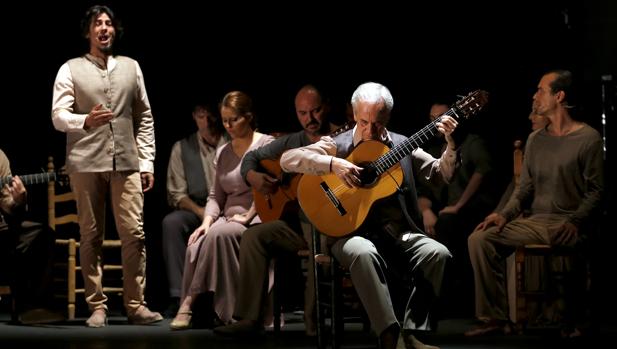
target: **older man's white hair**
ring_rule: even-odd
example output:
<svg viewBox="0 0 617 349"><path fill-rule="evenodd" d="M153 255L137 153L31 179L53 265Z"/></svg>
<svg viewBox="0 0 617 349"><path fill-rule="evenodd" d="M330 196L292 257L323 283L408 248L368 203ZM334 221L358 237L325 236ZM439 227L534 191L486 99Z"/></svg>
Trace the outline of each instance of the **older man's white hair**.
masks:
<svg viewBox="0 0 617 349"><path fill-rule="evenodd" d="M389 114L393 107L393 98L388 88L378 83L372 82L368 82L359 86L354 92L351 99L351 103L355 111L357 103L361 101L371 103L378 103L383 101L385 105L386 110Z"/></svg>

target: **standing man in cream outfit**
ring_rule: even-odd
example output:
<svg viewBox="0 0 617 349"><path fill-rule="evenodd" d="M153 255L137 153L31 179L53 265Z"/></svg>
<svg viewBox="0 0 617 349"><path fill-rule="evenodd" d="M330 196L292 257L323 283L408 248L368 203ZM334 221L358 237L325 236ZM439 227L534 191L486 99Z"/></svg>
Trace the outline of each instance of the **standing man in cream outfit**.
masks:
<svg viewBox="0 0 617 349"><path fill-rule="evenodd" d="M105 210L106 197L109 192L116 225L122 244L124 302L129 322L135 324L148 324L162 320L162 316L146 307L144 299L146 257L143 215L144 192L150 190L154 185L153 164L155 153L155 144L153 119L140 66L136 61L127 57L112 55L112 45L122 29L113 12L108 7L97 5L88 9L82 22L83 36L89 40L90 51L83 56L69 60L61 66L54 83L52 113L53 124L57 130L67 133L67 151L66 162L72 189L76 197L80 229L80 260L85 287L85 297L92 314L86 322L87 327L104 327L107 323L107 299L102 287L101 247L104 236Z"/></svg>

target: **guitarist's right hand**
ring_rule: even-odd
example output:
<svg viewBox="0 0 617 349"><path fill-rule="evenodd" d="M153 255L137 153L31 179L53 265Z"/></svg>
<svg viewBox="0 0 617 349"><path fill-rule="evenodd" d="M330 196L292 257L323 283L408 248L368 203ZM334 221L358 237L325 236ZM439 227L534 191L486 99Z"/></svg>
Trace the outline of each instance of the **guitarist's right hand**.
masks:
<svg viewBox="0 0 617 349"><path fill-rule="evenodd" d="M358 187L362 184L359 179L359 175L362 168L355 165L347 160L335 157L332 157L331 164L331 172L337 176L346 186L350 188L354 187Z"/></svg>
<svg viewBox="0 0 617 349"><path fill-rule="evenodd" d="M277 178L269 176L268 174L251 170L247 174L246 178L252 188L265 195L274 193L278 186L279 182Z"/></svg>

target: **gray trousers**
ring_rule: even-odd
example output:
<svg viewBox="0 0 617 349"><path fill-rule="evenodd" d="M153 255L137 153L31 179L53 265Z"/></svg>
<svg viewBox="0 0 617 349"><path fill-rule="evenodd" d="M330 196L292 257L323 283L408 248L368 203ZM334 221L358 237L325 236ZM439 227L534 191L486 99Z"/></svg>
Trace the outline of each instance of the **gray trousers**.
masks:
<svg viewBox="0 0 617 349"><path fill-rule="evenodd" d="M468 237L468 245L470 257L474 273L475 293L476 317L482 319L508 320L508 312L506 258L513 253L516 247L528 244L551 244L550 231L564 223L565 218L553 215L536 215L528 218L518 218L505 225L501 232L497 232L495 227L490 227L482 231L476 230ZM574 245L574 240L567 245Z"/></svg>
<svg viewBox="0 0 617 349"><path fill-rule="evenodd" d="M377 247L370 239L360 236L354 236L341 239L335 242L330 250L342 266L349 269L354 286L371 322L372 327L378 335L393 324L398 323L393 306L385 274L398 268L411 282L405 310L402 328L410 330L431 330L431 311L439 294L446 262L451 256L447 248L440 243L422 234L416 233L404 234L397 240L389 236L381 239ZM389 271L385 260L392 264Z"/></svg>
<svg viewBox="0 0 617 349"><path fill-rule="evenodd" d="M170 297L181 298L182 277L188 239L190 235L202 222L200 218L194 213L186 210L175 210L165 216L162 222L162 251L167 274Z"/></svg>
<svg viewBox="0 0 617 349"><path fill-rule="evenodd" d="M262 322L264 315L263 310L268 294L270 260L281 254L293 254L302 249L308 248L308 244L304 238L284 221L280 220L273 221L252 226L243 233L240 245L240 272L239 285L233 318L251 320ZM307 310L311 315L314 302L312 270L308 272L307 293L305 297L305 317ZM309 265L313 265L312 261Z"/></svg>

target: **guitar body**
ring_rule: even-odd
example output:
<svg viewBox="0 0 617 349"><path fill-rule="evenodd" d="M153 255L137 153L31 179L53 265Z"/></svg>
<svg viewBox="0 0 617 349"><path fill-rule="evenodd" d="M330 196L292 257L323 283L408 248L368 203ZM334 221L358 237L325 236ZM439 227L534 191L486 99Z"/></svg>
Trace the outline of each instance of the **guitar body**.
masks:
<svg viewBox="0 0 617 349"><path fill-rule="evenodd" d="M399 162L410 154L429 138L439 133L437 125L444 116L458 119L467 118L481 110L488 100L488 92L481 90L476 90L459 100L445 113L407 139L397 144L391 149L378 141L367 141L360 143L346 159L364 169L360 174L361 187L349 188L334 175L330 174L322 176L304 175L298 185L298 198L300 205L307 216L320 232L330 236L337 237L346 235L358 229L366 218L373 203L377 200L393 194L403 181L403 172Z"/></svg>
<svg viewBox="0 0 617 349"><path fill-rule="evenodd" d="M253 196L257 212L262 222L267 222L279 219L286 210L291 209L297 198L297 189L301 176L297 174L285 174L280 167L279 160L261 160L260 163L263 168L271 177L275 177L280 181L276 191L273 194L265 195L253 189ZM292 178L284 178L289 176Z"/></svg>
<svg viewBox="0 0 617 349"><path fill-rule="evenodd" d="M336 175L332 174L320 176L304 174L299 182L297 195L300 205L306 215L319 231L333 237L341 237L353 232L359 228L367 216L372 205L375 201L393 194L403 181L403 171L398 162L370 183L366 183L361 187L348 188ZM347 158L347 160L359 166L373 161L390 150L388 147L380 142L374 141L366 141L359 144Z"/></svg>
<svg viewBox="0 0 617 349"><path fill-rule="evenodd" d="M297 201L297 190L300 179L303 175L295 173L285 173L280 166L280 157L274 160L266 159L260 161L261 168L270 176L278 179L278 185L274 193L265 195L253 189L253 196L256 209L259 216L262 222L268 222L274 220L280 219L284 212L290 211L297 212L299 207ZM354 126L356 122L348 122L330 134L333 138L336 135L348 130Z"/></svg>

